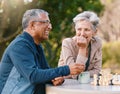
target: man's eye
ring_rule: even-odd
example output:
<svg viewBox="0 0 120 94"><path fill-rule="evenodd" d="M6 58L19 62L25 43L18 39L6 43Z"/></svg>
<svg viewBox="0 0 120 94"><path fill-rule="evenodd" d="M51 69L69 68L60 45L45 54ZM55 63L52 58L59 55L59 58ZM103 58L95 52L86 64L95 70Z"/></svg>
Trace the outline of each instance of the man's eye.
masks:
<svg viewBox="0 0 120 94"><path fill-rule="evenodd" d="M81 28L77 29L80 31L81 31Z"/></svg>

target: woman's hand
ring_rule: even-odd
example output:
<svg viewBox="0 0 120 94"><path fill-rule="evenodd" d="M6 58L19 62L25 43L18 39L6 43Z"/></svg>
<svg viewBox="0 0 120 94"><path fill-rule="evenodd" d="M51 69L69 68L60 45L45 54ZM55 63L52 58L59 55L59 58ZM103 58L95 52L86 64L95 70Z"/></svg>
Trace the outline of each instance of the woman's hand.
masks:
<svg viewBox="0 0 120 94"><path fill-rule="evenodd" d="M86 57L87 53L87 48L88 44L87 39L83 36L76 36L76 40L78 47L79 45L79 50L78 54L79 54Z"/></svg>
<svg viewBox="0 0 120 94"><path fill-rule="evenodd" d="M77 45L81 48L84 49L82 48L87 48L88 42L87 44L87 39L83 36L76 36Z"/></svg>

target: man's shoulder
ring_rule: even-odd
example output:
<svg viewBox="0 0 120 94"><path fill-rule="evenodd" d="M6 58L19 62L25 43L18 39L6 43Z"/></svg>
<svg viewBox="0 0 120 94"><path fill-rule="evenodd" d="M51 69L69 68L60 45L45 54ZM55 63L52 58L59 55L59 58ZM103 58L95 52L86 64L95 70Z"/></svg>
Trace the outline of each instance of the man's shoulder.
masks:
<svg viewBox="0 0 120 94"><path fill-rule="evenodd" d="M34 47L33 43L29 41L29 40L25 38L20 35L18 35L10 44L8 48L13 49L20 49L21 48L22 49L26 47L33 48Z"/></svg>
<svg viewBox="0 0 120 94"><path fill-rule="evenodd" d="M18 45L16 44L21 45L27 44L25 43L28 42L26 39L22 38L19 36L17 36L11 43L11 45Z"/></svg>

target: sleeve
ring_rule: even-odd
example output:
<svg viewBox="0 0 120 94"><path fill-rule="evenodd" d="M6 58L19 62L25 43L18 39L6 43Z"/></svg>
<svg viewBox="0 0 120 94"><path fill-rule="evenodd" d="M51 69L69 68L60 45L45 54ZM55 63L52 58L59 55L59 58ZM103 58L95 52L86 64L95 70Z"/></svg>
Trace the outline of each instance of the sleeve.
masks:
<svg viewBox="0 0 120 94"><path fill-rule="evenodd" d="M59 61L58 66L66 65L67 64L68 65L72 63L75 63L75 57L73 55L72 50L70 44L69 40L68 42L67 39L64 39L62 43L62 47Z"/></svg>
<svg viewBox="0 0 120 94"><path fill-rule="evenodd" d="M21 75L27 79L32 83L36 84L40 83L44 83L53 79L56 77L69 75L70 71L68 66L67 65L65 66L60 67L56 68L46 69L41 69L37 67L39 66L36 66L35 61L34 54L30 47L29 46L31 45L28 45L23 42L20 43L19 41L19 43L15 45L15 46L10 52L10 57L13 63L17 70Z"/></svg>
<svg viewBox="0 0 120 94"><path fill-rule="evenodd" d="M102 65L102 43L100 43L100 45L95 54L94 58L93 58L91 66L94 66L93 67L93 68L89 70L91 78L94 74L98 74L100 72ZM92 65L92 64L93 64L94 65Z"/></svg>
<svg viewBox="0 0 120 94"><path fill-rule="evenodd" d="M83 56L79 54L78 55L76 61L77 63L81 63L85 64L87 62L88 58Z"/></svg>

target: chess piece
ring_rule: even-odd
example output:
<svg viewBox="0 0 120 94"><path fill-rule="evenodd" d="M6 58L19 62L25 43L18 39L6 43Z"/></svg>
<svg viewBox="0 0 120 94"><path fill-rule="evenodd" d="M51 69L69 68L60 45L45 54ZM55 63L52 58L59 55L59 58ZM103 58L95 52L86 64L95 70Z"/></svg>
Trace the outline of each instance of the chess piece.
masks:
<svg viewBox="0 0 120 94"><path fill-rule="evenodd" d="M97 85L97 81L98 79L96 74L94 74L93 77L94 81L93 79L93 85L97 86L95 85Z"/></svg>
<svg viewBox="0 0 120 94"><path fill-rule="evenodd" d="M115 76L112 81L113 85L120 85L120 80L118 78L118 74L116 72Z"/></svg>

